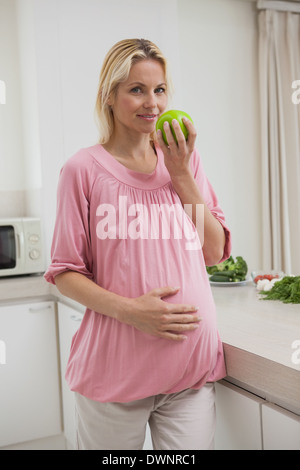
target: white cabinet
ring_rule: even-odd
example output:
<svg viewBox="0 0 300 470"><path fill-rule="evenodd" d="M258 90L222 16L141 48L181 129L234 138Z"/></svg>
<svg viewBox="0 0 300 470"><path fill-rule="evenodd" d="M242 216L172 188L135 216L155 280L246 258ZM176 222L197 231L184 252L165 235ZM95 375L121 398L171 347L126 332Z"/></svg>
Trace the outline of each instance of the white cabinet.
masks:
<svg viewBox="0 0 300 470"><path fill-rule="evenodd" d="M273 404L267 403L262 406L263 445L264 443L264 450L300 450L300 416L298 416Z"/></svg>
<svg viewBox="0 0 300 470"><path fill-rule="evenodd" d="M0 307L0 338L2 346L2 359L0 367L0 447L61 433L60 395L59 382L55 304L51 302L40 302L17 305L6 305Z"/></svg>
<svg viewBox="0 0 300 470"><path fill-rule="evenodd" d="M217 421L215 441L215 450L300 450L300 416L290 412L276 405L271 403L225 381L222 381L216 384L216 401Z"/></svg>
<svg viewBox="0 0 300 470"><path fill-rule="evenodd" d="M69 447L75 448L75 406L74 393L70 390L65 378L65 373L70 351L71 342L73 336L78 329L83 316L83 314L72 308L59 302L58 305L59 331L60 357L62 392L63 412L64 434Z"/></svg>
<svg viewBox="0 0 300 470"><path fill-rule="evenodd" d="M215 440L215 450L258 450L262 449L262 439L261 422L260 407L264 400L259 398L254 395L247 392L226 382L220 382L216 384L216 406L217 420Z"/></svg>

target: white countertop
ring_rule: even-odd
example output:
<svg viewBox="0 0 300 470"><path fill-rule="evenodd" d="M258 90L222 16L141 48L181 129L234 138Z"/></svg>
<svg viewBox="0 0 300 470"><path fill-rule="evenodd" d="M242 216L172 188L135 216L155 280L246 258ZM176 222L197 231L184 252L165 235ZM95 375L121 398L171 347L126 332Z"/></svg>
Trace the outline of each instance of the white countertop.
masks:
<svg viewBox="0 0 300 470"><path fill-rule="evenodd" d="M294 364L292 361L292 355L294 351L291 344L296 340L300 340L300 304L285 304L280 301L263 300L263 296L259 294L254 284L250 282L243 286L224 287L220 286L213 286L212 289L217 309L218 326L221 338L224 343L260 356L296 370L300 371L300 364Z"/></svg>
<svg viewBox="0 0 300 470"><path fill-rule="evenodd" d="M293 349L291 344L296 340L300 340L300 304L284 304L278 301L261 300L255 286L250 282L243 286L213 286L212 290L217 310L218 328L224 347L227 371L227 380L280 405L300 415L300 364L295 364L292 360ZM68 300L64 299L55 287L46 282L42 276L22 277L0 279L0 304L8 302L19 302L46 299L57 299L73 304ZM75 303L74 305L82 312L85 308Z"/></svg>
<svg viewBox="0 0 300 470"><path fill-rule="evenodd" d="M292 345L295 340L300 340L300 304L285 304L279 301L262 300L254 284L250 282L243 286L213 286L212 288L217 310L218 327L224 347L227 372L227 380L240 386L268 400L286 408L300 415L300 364L296 364L292 359L292 355L295 350Z"/></svg>
<svg viewBox="0 0 300 470"><path fill-rule="evenodd" d="M30 276L23 276L7 278L0 278L0 304L7 302L20 301L29 299L33 299L43 297L49 297L52 295L51 286L50 284L46 282L42 275L34 275Z"/></svg>
<svg viewBox="0 0 300 470"><path fill-rule="evenodd" d="M15 303L45 300L59 300L74 307L82 313L85 311L85 307L61 295L56 286L49 283L44 279L43 275L33 275L31 276L22 276L11 278L4 278L0 279L0 305L6 303Z"/></svg>

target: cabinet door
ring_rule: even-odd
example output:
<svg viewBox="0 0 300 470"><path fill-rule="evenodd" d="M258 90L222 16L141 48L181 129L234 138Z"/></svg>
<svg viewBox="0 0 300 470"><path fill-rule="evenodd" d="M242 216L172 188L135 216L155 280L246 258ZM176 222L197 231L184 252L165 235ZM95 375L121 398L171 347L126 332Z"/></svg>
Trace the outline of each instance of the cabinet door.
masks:
<svg viewBox="0 0 300 470"><path fill-rule="evenodd" d="M55 310L53 301L27 304L4 306L0 307L0 339L5 346L5 363L0 363L0 447L61 433L60 398Z"/></svg>
<svg viewBox="0 0 300 470"><path fill-rule="evenodd" d="M260 407L264 401L249 393L239 388L225 382L216 383L216 408L217 420L215 442L215 450L258 450L262 449L261 416Z"/></svg>
<svg viewBox="0 0 300 470"><path fill-rule="evenodd" d="M68 444L71 448L75 448L75 406L74 393L70 390L65 378L65 373L69 355L72 338L78 328L83 317L83 314L72 308L61 303L58 303L59 331L60 356L61 366L62 399L63 403L63 412L64 434Z"/></svg>
<svg viewBox="0 0 300 470"><path fill-rule="evenodd" d="M263 405L262 410L263 438L264 450L300 450L300 417L271 403Z"/></svg>

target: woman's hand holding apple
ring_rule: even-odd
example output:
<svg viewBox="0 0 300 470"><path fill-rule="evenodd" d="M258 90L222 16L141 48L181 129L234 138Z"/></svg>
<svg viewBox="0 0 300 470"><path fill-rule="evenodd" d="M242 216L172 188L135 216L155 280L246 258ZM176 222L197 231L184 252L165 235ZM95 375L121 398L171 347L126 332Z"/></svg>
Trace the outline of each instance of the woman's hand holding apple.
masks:
<svg viewBox="0 0 300 470"><path fill-rule="evenodd" d="M197 134L192 121L185 116L178 116L174 115L174 117L171 121L171 127L170 124L170 118L159 125L157 129L157 137L159 145L163 152L165 164L170 174L171 179L181 177L189 173L189 163L192 152L193 152ZM165 139L168 143L167 146ZM164 131L165 137L163 134Z"/></svg>

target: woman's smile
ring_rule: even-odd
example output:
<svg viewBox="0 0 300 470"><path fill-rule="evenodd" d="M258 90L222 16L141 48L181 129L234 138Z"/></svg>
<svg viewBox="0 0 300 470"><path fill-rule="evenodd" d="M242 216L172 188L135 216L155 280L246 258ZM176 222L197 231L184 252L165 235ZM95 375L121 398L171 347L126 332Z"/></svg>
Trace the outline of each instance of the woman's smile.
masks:
<svg viewBox="0 0 300 470"><path fill-rule="evenodd" d="M142 119L146 121L150 121L151 122L156 121L159 115L157 114L137 114L137 117Z"/></svg>

